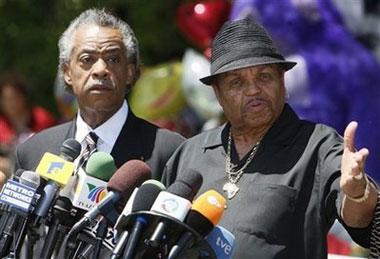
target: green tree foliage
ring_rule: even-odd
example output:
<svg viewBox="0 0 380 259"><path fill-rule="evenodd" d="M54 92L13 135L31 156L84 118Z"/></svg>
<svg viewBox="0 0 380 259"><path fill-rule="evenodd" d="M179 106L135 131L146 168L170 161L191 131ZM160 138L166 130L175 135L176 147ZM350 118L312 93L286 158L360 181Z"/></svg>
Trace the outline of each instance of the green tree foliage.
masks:
<svg viewBox="0 0 380 259"><path fill-rule="evenodd" d="M54 81L56 76L58 51L57 44L59 37L72 20L84 10L93 7L108 9L128 22L134 30L139 40L143 64L151 65L174 59L180 59L186 44L176 27L174 20L175 13L179 0L112 0L104 1L82 0L0 0L0 72L11 70L19 71L28 79L32 99L37 103L56 112L53 90Z"/></svg>

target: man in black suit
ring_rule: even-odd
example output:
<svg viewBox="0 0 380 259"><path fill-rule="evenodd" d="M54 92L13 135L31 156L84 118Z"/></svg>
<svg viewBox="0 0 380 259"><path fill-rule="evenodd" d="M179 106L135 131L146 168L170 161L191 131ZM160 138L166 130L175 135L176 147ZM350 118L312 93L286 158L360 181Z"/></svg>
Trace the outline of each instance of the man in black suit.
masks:
<svg viewBox="0 0 380 259"><path fill-rule="evenodd" d="M15 169L19 168L27 170L35 170L42 156L46 152L58 154L62 143L69 138L74 138L82 144L82 151L86 144L86 137L91 131L97 135L97 150L109 153L113 156L117 167L132 159L139 159L144 161L152 168L152 178L159 180L165 164L172 153L183 140L183 137L176 133L161 129L135 116L130 109L124 97L138 78L140 73L140 66L138 42L128 24L103 10L89 9L75 19L62 35L59 41L59 65L60 73L67 87L77 98L79 109L77 116L73 121L40 132L18 147L15 154L16 162Z"/></svg>

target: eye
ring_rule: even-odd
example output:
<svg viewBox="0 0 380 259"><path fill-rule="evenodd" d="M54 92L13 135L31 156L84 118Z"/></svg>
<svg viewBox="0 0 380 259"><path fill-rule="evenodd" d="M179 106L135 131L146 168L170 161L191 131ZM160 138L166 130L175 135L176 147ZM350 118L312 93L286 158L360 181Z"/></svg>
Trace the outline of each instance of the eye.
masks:
<svg viewBox="0 0 380 259"><path fill-rule="evenodd" d="M111 63L116 64L120 63L120 59L121 60L119 56L111 56L107 58L107 62Z"/></svg>
<svg viewBox="0 0 380 259"><path fill-rule="evenodd" d="M235 78L229 81L229 86L232 88L239 88L242 84L242 82L240 78Z"/></svg>
<svg viewBox="0 0 380 259"><path fill-rule="evenodd" d="M86 56L81 56L80 58L80 62L84 64L89 64L93 63L94 59L93 57L89 55L84 55Z"/></svg>
<svg viewBox="0 0 380 259"><path fill-rule="evenodd" d="M272 74L268 73L260 73L258 77L259 82L264 82L262 83L270 82L273 78Z"/></svg>

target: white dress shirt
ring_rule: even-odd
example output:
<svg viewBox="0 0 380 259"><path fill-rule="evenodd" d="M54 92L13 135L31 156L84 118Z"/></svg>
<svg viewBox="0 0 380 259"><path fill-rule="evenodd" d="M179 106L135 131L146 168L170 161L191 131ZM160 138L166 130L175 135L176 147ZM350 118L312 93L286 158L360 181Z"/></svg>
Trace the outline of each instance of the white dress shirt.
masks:
<svg viewBox="0 0 380 259"><path fill-rule="evenodd" d="M79 111L76 120L76 129L75 138L82 146L82 150L86 147L86 143L85 138L91 131L95 133L99 138L97 144L97 150L102 151L110 154L118 137L127 118L129 112L128 107L126 100L125 99L120 109L111 117L97 128L93 129L84 121ZM77 159L74 163L78 163Z"/></svg>

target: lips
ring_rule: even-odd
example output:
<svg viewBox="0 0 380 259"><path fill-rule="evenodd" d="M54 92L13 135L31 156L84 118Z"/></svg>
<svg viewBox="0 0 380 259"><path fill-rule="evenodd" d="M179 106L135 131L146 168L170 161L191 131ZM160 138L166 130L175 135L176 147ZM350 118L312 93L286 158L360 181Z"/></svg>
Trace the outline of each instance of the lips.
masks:
<svg viewBox="0 0 380 259"><path fill-rule="evenodd" d="M97 85L93 85L88 88L89 91L112 91L114 88L112 86L103 84L95 84Z"/></svg>
<svg viewBox="0 0 380 259"><path fill-rule="evenodd" d="M266 101L264 99L260 98L255 98L251 99L246 103L245 108L248 109L255 109L263 107L265 104L266 106Z"/></svg>

